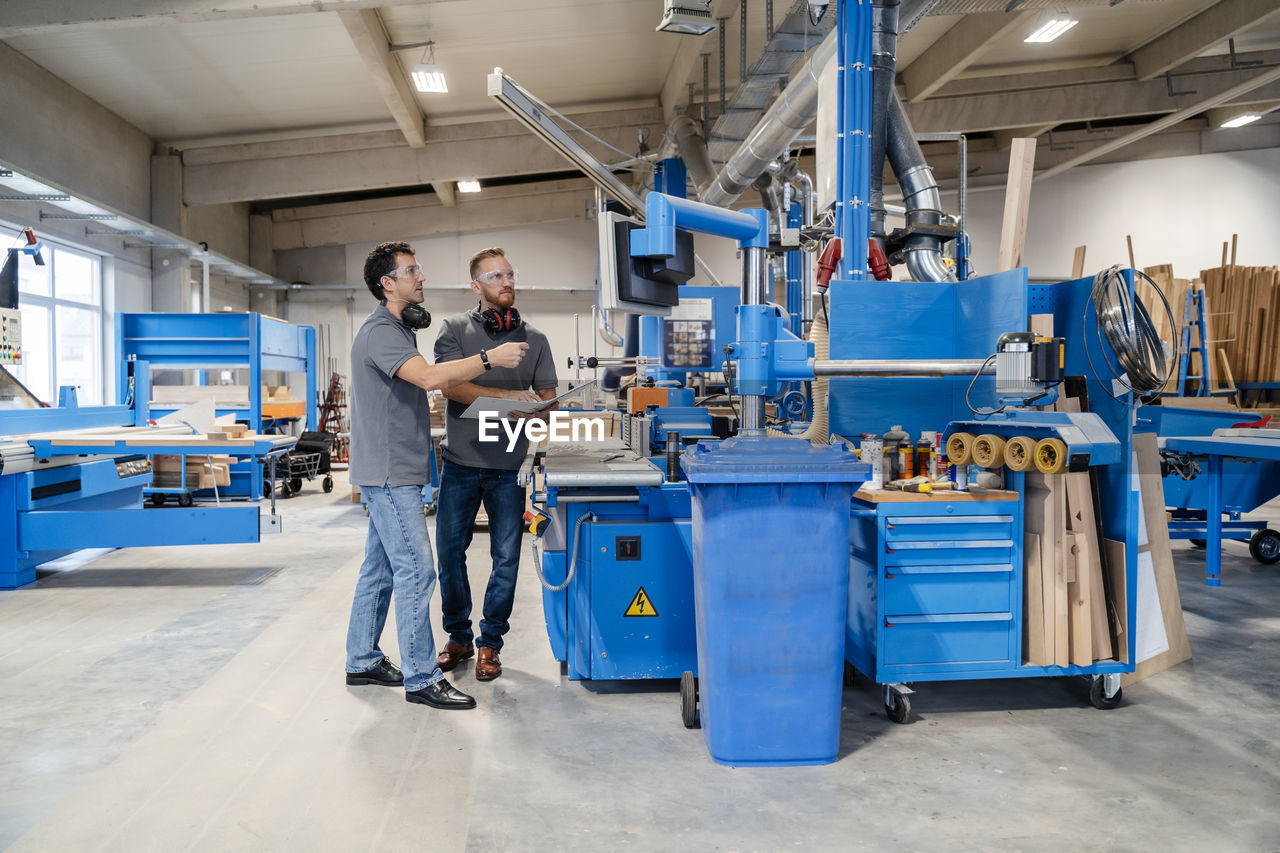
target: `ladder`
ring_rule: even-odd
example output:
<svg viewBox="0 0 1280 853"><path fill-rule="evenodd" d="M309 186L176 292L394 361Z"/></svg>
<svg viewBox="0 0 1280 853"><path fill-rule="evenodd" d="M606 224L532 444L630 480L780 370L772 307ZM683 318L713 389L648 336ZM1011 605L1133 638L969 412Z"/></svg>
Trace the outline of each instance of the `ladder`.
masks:
<svg viewBox="0 0 1280 853"><path fill-rule="evenodd" d="M1181 328L1177 396L1188 396L1188 380L1197 380L1195 390L1189 395L1198 397L1235 395L1236 387L1226 387L1215 390L1209 387L1209 359L1207 344L1218 342L1208 340L1203 290L1192 287L1187 290L1184 309L1184 322ZM1201 374L1190 374L1192 354L1199 354ZM1194 338L1196 346L1191 346Z"/></svg>

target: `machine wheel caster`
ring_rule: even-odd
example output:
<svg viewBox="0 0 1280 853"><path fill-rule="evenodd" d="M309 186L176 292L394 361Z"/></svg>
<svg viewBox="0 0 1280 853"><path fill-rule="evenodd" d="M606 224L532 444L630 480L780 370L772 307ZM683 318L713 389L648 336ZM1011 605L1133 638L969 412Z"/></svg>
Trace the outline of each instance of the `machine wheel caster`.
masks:
<svg viewBox="0 0 1280 853"><path fill-rule="evenodd" d="M981 434L973 441L972 448L973 462L983 468L992 469L1003 467L1005 460L1004 454L1006 442L1002 437L992 434Z"/></svg>
<svg viewBox="0 0 1280 853"><path fill-rule="evenodd" d="M1089 695L1090 702L1096 708L1102 710L1110 710L1116 708L1122 700L1122 688L1117 684L1114 695L1107 697L1105 693L1105 686L1106 678L1102 676L1095 676L1091 681Z"/></svg>
<svg viewBox="0 0 1280 853"><path fill-rule="evenodd" d="M164 505L166 501L166 495L162 493L155 493L150 496L151 504L155 507L160 507Z"/></svg>
<svg viewBox="0 0 1280 853"><path fill-rule="evenodd" d="M291 490L295 493L299 493L302 490L303 482L301 478L294 478L289 481Z"/></svg>
<svg viewBox="0 0 1280 853"><path fill-rule="evenodd" d="M264 498L270 498L272 494L273 490L273 484L269 481L265 481L264 480L262 490Z"/></svg>
<svg viewBox="0 0 1280 853"><path fill-rule="evenodd" d="M1206 539L1191 539L1188 540L1193 547L1200 549L1206 548Z"/></svg>
<svg viewBox="0 0 1280 853"><path fill-rule="evenodd" d="M288 481L280 481L280 494L282 498L289 498L295 493L290 482Z"/></svg>
<svg viewBox="0 0 1280 853"><path fill-rule="evenodd" d="M886 715L891 721L901 724L906 722L910 716L911 706L908 696L886 685L884 704Z"/></svg>
<svg viewBox="0 0 1280 853"><path fill-rule="evenodd" d="M179 506L184 508L192 506L193 502L193 497L189 494L180 494L177 498L177 502Z"/></svg>
<svg viewBox="0 0 1280 853"><path fill-rule="evenodd" d="M1249 550L1252 557L1261 564L1269 565L1280 562L1280 532L1270 528L1256 531L1249 541Z"/></svg>
<svg viewBox="0 0 1280 853"><path fill-rule="evenodd" d="M1034 467L1034 451L1036 442L1028 436L1016 436L1009 439L1005 445L1004 454L1005 464L1012 470L1016 472L1023 472Z"/></svg>
<svg viewBox="0 0 1280 853"><path fill-rule="evenodd" d="M1035 445L1034 456L1035 467L1043 474L1057 474L1065 471L1068 463L1067 447L1062 440L1054 438L1047 438L1040 441Z"/></svg>
<svg viewBox="0 0 1280 853"><path fill-rule="evenodd" d="M691 671L686 671L681 675L680 686L681 714L683 725L687 728L692 729L699 727L698 696L698 689L697 680Z"/></svg>
<svg viewBox="0 0 1280 853"><path fill-rule="evenodd" d="M322 482L322 488L324 493L331 493L334 486L334 482L332 476L326 476Z"/></svg>

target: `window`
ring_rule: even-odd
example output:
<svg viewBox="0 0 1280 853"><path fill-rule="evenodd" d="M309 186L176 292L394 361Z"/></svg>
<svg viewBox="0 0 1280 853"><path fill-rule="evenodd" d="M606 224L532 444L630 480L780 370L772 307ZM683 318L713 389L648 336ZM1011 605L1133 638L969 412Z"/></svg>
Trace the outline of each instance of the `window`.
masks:
<svg viewBox="0 0 1280 853"><path fill-rule="evenodd" d="M45 266L36 266L29 255L22 255L19 262L19 305L22 321L22 365L8 367L27 388L43 401L56 405L60 385L76 386L80 404L103 404L102 276L100 259L96 256L44 241ZM7 247L19 247L22 238L14 231L4 228L0 233Z"/></svg>

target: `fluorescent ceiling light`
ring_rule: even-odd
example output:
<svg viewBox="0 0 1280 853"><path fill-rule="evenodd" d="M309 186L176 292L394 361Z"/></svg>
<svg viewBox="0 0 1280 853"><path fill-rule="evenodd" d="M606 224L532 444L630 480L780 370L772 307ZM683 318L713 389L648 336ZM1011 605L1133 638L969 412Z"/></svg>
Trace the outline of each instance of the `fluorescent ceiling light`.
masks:
<svg viewBox="0 0 1280 853"><path fill-rule="evenodd" d="M482 190L479 180L463 180L457 181L457 188L459 192L466 193L478 193Z"/></svg>
<svg viewBox="0 0 1280 853"><path fill-rule="evenodd" d="M439 65L432 63L421 63L414 66L411 76L418 91L424 93L448 93L448 87L443 69Z"/></svg>
<svg viewBox="0 0 1280 853"><path fill-rule="evenodd" d="M1079 21L1069 16L1055 16L1036 30L1023 41L1027 43L1047 43L1055 40L1076 25Z"/></svg>
<svg viewBox="0 0 1280 853"><path fill-rule="evenodd" d="M716 25L709 7L709 0L665 0L663 17L655 31L697 35L704 35L713 31Z"/></svg>
<svg viewBox="0 0 1280 853"><path fill-rule="evenodd" d="M1253 113L1244 113L1224 122L1219 126L1222 128L1237 128L1251 123L1258 120L1262 117L1261 114Z"/></svg>

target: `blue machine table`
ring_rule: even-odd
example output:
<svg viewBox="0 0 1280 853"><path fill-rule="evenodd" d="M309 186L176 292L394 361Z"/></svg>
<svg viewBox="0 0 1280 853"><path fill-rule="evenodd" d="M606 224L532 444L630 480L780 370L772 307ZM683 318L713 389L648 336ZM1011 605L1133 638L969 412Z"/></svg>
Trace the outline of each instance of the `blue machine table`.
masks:
<svg viewBox="0 0 1280 853"><path fill-rule="evenodd" d="M1225 459L1236 459L1263 462L1280 462L1280 432L1258 429L1256 437L1240 435L1217 436L1168 437L1163 440L1163 448L1168 451L1207 457L1208 471L1208 488L1205 537L1206 545L1206 586L1220 586L1224 496L1223 464ZM1275 537L1263 536L1269 542ZM1264 558L1263 562L1276 562Z"/></svg>
<svg viewBox="0 0 1280 853"><path fill-rule="evenodd" d="M846 653L848 663L884 687L886 714L897 722L905 721L910 711L908 682L1037 676L1118 674L1133 669L1116 661L1101 661L1089 666L1036 666L1022 664L1023 596L1023 502L1019 491L982 490L921 494L863 489L856 494L851 509L850 536L851 558ZM1012 475L1014 488L1021 489L1022 475Z"/></svg>

